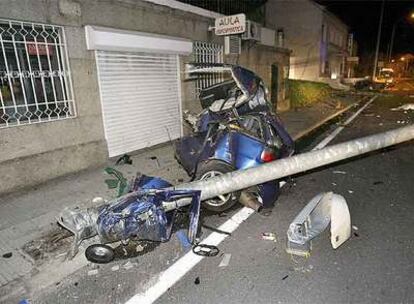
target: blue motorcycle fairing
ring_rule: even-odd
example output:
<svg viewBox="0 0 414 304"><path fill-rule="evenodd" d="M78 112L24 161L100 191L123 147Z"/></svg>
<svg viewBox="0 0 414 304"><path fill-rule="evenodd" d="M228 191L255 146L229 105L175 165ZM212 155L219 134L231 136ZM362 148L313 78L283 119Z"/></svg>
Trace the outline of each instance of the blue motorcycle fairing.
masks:
<svg viewBox="0 0 414 304"><path fill-rule="evenodd" d="M164 242L170 239L172 227L176 212L176 210L165 212L163 206L163 202L170 202L185 197L192 198L190 212L190 226L188 232L190 242L194 241L196 236L198 225L201 201L200 203L201 192L197 190L166 190L161 189L172 185L161 178L140 175L134 183L135 191L121 197L112 203L101 207L96 221L97 232L101 239L104 243L130 239L147 240Z"/></svg>

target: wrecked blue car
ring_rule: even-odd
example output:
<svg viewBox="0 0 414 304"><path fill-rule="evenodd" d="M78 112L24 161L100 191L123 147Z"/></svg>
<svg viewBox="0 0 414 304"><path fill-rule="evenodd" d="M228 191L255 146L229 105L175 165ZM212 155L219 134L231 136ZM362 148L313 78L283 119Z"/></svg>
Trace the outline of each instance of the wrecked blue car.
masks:
<svg viewBox="0 0 414 304"><path fill-rule="evenodd" d="M193 127L193 134L182 138L175 143L175 151L177 160L193 179L203 180L232 171L250 168L268 162L289 156L294 153L294 143L275 113L268 99L268 92L262 80L253 72L239 66L225 65L216 65L212 66L197 66L189 68L192 74L221 72L230 74L233 78L200 91L200 99L203 110L199 115L186 114L185 120ZM271 181L243 191L220 196L203 202L203 207L214 212L222 212L232 207L237 201L256 210L266 207L271 207L277 199L279 191L279 181Z"/></svg>

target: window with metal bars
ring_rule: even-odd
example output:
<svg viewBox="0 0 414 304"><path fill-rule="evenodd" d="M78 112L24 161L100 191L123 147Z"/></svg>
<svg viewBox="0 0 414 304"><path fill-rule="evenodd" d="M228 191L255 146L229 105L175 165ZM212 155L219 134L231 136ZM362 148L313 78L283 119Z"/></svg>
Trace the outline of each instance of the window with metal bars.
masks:
<svg viewBox="0 0 414 304"><path fill-rule="evenodd" d="M211 43L205 42L197 41L193 43L193 50L194 58L196 63L224 63L223 58L223 46L218 44ZM199 76L196 82L196 92L198 97L201 90L205 88L209 87L217 83L225 81L222 73L212 73L210 74L204 74Z"/></svg>
<svg viewBox="0 0 414 304"><path fill-rule="evenodd" d="M75 116L75 109L64 31L62 27L58 26L23 22L0 19L0 128L70 118Z"/></svg>

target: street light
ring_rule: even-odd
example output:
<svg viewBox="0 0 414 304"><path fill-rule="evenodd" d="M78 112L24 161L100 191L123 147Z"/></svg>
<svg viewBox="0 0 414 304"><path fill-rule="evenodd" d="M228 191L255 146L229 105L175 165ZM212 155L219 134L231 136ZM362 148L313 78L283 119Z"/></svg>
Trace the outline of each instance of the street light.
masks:
<svg viewBox="0 0 414 304"><path fill-rule="evenodd" d="M391 60L393 49L394 40L396 28L399 22L405 18L406 16L404 15L396 20L393 25L391 38L390 41L390 47L388 57L388 61L392 61ZM414 21L414 13L413 11L410 15L410 19L413 19Z"/></svg>

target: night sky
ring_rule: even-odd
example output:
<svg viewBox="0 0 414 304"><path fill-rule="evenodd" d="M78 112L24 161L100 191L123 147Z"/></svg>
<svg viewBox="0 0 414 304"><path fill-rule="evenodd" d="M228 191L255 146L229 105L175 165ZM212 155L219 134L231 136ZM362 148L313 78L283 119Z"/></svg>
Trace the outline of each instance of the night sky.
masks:
<svg viewBox="0 0 414 304"><path fill-rule="evenodd" d="M375 50L378 26L382 2L373 0L369 1L360 1L356 0L352 1L319 0L315 1L325 6L332 12L346 23L354 34L359 45L359 55L371 53ZM393 54L401 54L410 52L414 53L414 20L410 20L410 16L414 11L414 0L400 1L386 0L385 5L380 51L386 52L389 44L393 25L396 20L402 18L397 27L394 42Z"/></svg>

